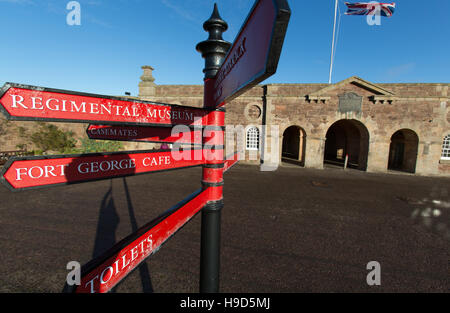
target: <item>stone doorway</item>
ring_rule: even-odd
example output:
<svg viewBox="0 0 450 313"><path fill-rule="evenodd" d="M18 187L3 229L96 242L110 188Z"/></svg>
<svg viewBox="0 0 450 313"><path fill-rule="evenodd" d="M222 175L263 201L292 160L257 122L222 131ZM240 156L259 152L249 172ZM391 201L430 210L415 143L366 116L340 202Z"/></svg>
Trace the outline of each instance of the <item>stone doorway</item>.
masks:
<svg viewBox="0 0 450 313"><path fill-rule="evenodd" d="M393 170L406 172L411 173L415 173L416 163L417 159L418 147L419 138L415 132L409 129L402 129L397 131L392 135L390 145L389 154L388 169Z"/></svg>
<svg viewBox="0 0 450 313"><path fill-rule="evenodd" d="M299 165L304 167L305 157L306 137L306 133L303 128L294 125L289 127L285 130L283 134L282 149L282 161L285 162Z"/></svg>
<svg viewBox="0 0 450 313"><path fill-rule="evenodd" d="M333 165L341 167L345 167L345 159L348 158L347 167L365 171L367 169L367 165L369 145L369 133L366 127L360 122L356 120L345 120L340 120L331 125L326 134L324 157L324 164Z"/></svg>

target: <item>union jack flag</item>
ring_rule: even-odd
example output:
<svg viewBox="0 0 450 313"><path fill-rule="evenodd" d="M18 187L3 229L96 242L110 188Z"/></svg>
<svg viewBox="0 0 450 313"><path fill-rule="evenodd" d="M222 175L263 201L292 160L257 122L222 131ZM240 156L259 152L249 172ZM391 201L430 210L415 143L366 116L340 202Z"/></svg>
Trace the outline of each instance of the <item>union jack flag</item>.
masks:
<svg viewBox="0 0 450 313"><path fill-rule="evenodd" d="M384 3L372 2L368 3L364 2L353 3L345 2L348 8L347 10L346 15L371 15L380 14L381 16L390 17L393 15L395 8L395 3Z"/></svg>

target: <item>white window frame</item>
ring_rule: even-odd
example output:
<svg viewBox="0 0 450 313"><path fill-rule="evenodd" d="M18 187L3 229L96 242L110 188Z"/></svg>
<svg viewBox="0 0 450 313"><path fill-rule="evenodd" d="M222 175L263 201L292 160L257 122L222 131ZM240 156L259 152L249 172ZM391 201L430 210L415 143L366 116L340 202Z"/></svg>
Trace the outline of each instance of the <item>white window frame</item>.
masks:
<svg viewBox="0 0 450 313"><path fill-rule="evenodd" d="M443 140L441 156L441 160L450 160L450 134L449 134L445 136Z"/></svg>
<svg viewBox="0 0 450 313"><path fill-rule="evenodd" d="M251 126L247 128L246 133L246 150L254 151L258 151L260 146L260 131L258 127L254 126ZM253 136L250 139L249 136Z"/></svg>

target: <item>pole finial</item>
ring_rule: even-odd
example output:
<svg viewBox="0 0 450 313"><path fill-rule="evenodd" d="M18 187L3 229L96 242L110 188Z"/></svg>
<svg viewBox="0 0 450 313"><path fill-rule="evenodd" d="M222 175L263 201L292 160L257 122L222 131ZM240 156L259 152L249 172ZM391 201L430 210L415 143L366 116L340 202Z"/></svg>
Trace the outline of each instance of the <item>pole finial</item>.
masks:
<svg viewBox="0 0 450 313"><path fill-rule="evenodd" d="M205 68L202 70L205 74L205 78L213 78L217 73L231 45L232 44L222 39L222 33L228 29L228 25L221 17L218 11L217 5L215 2L211 17L203 23L203 27L205 31L209 32L209 37L208 39L197 44L196 50L201 53L203 58L205 58Z"/></svg>
<svg viewBox="0 0 450 313"><path fill-rule="evenodd" d="M222 32L226 31L228 28L228 24L221 17L218 11L217 3L214 3L214 8L211 16L208 20L204 22L203 27L205 31L210 32L210 36L211 34L211 30L217 30L214 28L217 28L221 30L220 32L213 32L213 34L217 34L221 38L215 38L218 39L222 39Z"/></svg>

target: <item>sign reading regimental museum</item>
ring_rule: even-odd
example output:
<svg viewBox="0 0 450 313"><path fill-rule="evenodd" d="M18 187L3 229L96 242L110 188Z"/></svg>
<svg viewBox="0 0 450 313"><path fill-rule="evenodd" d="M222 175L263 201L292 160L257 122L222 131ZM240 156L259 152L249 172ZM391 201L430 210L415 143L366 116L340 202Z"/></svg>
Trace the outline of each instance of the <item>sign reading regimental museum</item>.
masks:
<svg viewBox="0 0 450 313"><path fill-rule="evenodd" d="M359 113L361 112L362 100L363 96L359 96L355 93L350 93L345 93L341 95L337 96L339 97L339 105L338 109L340 113L354 112Z"/></svg>
<svg viewBox="0 0 450 313"><path fill-rule="evenodd" d="M63 122L94 123L128 125L164 126L170 127L174 125L195 125L200 126L206 124L209 112L200 108L168 104L103 95L85 93L12 83L6 83L0 90L0 109L9 120Z"/></svg>

